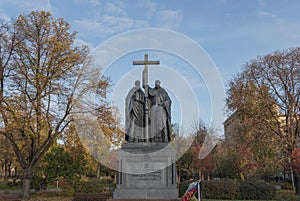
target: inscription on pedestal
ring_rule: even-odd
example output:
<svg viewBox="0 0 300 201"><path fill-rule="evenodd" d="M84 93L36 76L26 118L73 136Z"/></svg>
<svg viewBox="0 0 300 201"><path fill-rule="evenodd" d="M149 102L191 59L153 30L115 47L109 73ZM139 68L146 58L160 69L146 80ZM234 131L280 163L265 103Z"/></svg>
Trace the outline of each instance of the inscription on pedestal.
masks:
<svg viewBox="0 0 300 201"><path fill-rule="evenodd" d="M125 144L120 151L118 157L118 168L119 172L118 177L118 184L113 196L116 199L178 199L178 193L176 179L176 168L174 162L176 157L176 153L172 147L161 146L161 144L143 144L143 146L139 145L140 143L134 144Z"/></svg>
<svg viewBox="0 0 300 201"><path fill-rule="evenodd" d="M128 188L161 188L166 186L166 180L164 174L162 170L158 170L160 171L157 171L145 174L129 174L127 175L128 183L127 181Z"/></svg>

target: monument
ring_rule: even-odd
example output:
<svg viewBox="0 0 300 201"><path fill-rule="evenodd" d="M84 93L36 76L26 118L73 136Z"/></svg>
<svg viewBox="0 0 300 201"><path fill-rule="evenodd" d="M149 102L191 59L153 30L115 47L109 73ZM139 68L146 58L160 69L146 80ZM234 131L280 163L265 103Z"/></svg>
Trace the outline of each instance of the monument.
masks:
<svg viewBox="0 0 300 201"><path fill-rule="evenodd" d="M125 141L118 153L118 172L116 189L113 195L113 199L117 200L126 199L150 199L159 200L163 199L172 200L177 200L178 198L176 167L175 163L176 159L176 151L169 143L171 140L170 125L171 127L171 100L167 93L160 85L160 80L155 80L155 87L151 88L148 84L148 65L159 65L160 61L148 61L148 56L146 53L144 61L134 61L132 65L144 65L142 80L142 88L139 80L135 81L135 85L129 92L126 98L125 103L126 107L125 111L126 115L125 126Z"/></svg>

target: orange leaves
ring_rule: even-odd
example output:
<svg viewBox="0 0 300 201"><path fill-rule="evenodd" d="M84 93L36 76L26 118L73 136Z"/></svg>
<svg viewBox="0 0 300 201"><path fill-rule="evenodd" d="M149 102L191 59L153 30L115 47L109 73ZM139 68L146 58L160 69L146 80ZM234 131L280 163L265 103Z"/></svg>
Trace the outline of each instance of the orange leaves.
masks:
<svg viewBox="0 0 300 201"><path fill-rule="evenodd" d="M249 147L241 147L239 150L239 156L240 156L238 160L236 161L236 165L238 169L240 174L251 174L255 173L256 170L258 166L258 164L255 160L254 155Z"/></svg>
<svg viewBox="0 0 300 201"><path fill-rule="evenodd" d="M290 165L297 174L299 174L300 172L300 148L296 148L292 151L291 156L291 161Z"/></svg>

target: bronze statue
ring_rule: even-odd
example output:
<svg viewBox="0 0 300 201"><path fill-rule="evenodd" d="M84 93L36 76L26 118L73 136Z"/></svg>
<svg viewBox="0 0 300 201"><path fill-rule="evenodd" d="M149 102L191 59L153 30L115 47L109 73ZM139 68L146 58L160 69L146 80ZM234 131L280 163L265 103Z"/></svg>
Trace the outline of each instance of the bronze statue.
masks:
<svg viewBox="0 0 300 201"><path fill-rule="evenodd" d="M145 56L144 61L133 61L133 65L144 65L142 76L143 85L144 91L140 88L140 81L136 81L135 87L130 90L126 98L126 132L125 140L128 142L169 142L171 134L170 135L171 119L171 100L167 93L164 89L160 87L160 81L156 79L154 88L150 88L148 84L148 65L155 65L160 64L160 61L149 61L147 53Z"/></svg>
<svg viewBox="0 0 300 201"><path fill-rule="evenodd" d="M150 108L150 132L151 136L150 137L150 141L157 142L168 142L170 141L170 137L171 115L171 100L168 95L166 91L162 88L160 86L160 81L156 79L155 83L155 87L153 88L149 88L149 96L151 105Z"/></svg>
<svg viewBox="0 0 300 201"><path fill-rule="evenodd" d="M125 140L129 142L135 142L142 141L143 139L144 115L144 93L140 87L140 81L137 80L135 83L135 87L132 88L129 92L126 98L126 121L125 119L126 131Z"/></svg>
<svg viewBox="0 0 300 201"><path fill-rule="evenodd" d="M144 142L148 141L153 142L170 142L171 111L171 100L167 93L160 85L160 81L156 79L155 83L155 87L153 88L148 87L148 97L149 99L147 107L150 108L148 121L149 123L149 134L148 139L145 139L144 130L145 132L145 121L147 121L145 118L145 110L146 106L145 99L145 94L140 87L140 81L135 81L135 86L129 92L126 98L126 133L125 140L128 142Z"/></svg>

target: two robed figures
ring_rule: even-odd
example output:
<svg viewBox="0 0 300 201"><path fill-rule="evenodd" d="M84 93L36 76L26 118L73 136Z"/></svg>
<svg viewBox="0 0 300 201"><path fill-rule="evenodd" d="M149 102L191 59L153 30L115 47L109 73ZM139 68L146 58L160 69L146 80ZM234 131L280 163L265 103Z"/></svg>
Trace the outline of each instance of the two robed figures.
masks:
<svg viewBox="0 0 300 201"><path fill-rule="evenodd" d="M147 101L145 97L145 92L141 89L140 85L140 81L136 81L134 86L129 92L126 98L126 107L125 111L126 115L125 125L126 127L125 134L125 140L128 142L170 142L171 112L171 100L167 93L164 89L160 87L160 81L156 79L154 88L148 87ZM145 136L145 129L148 129L148 136ZM146 111L146 103L149 110L150 111ZM149 115L145 115L145 111L149 113Z"/></svg>

